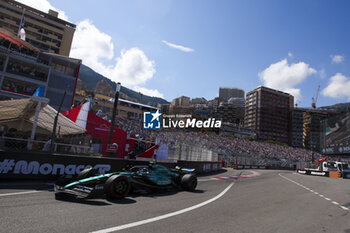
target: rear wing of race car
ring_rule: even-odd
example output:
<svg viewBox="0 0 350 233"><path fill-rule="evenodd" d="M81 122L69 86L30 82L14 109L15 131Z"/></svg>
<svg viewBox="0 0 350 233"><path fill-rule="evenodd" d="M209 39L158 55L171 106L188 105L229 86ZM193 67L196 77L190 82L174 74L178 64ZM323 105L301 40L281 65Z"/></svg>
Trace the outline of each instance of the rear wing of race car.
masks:
<svg viewBox="0 0 350 233"><path fill-rule="evenodd" d="M176 166L175 169L176 171L180 171L186 173L194 173L195 171L195 169L193 168L185 168L178 166Z"/></svg>

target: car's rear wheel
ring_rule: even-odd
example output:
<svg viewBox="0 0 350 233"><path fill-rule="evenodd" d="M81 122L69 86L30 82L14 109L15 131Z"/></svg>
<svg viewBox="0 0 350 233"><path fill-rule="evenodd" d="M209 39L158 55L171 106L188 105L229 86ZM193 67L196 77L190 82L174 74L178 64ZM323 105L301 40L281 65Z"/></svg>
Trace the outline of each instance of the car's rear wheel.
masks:
<svg viewBox="0 0 350 233"><path fill-rule="evenodd" d="M104 188L105 193L108 199L109 198L121 199L123 198L129 193L130 187L130 183L127 177L126 176L118 175L114 175L110 177L109 177L106 182Z"/></svg>
<svg viewBox="0 0 350 233"><path fill-rule="evenodd" d="M87 168L89 169L85 169L78 174L77 179L78 180L79 180L87 178L94 176L98 174L97 170L92 168Z"/></svg>
<svg viewBox="0 0 350 233"><path fill-rule="evenodd" d="M193 192L195 189L197 185L197 177L193 174L186 174L182 177L181 182L181 186L184 190Z"/></svg>

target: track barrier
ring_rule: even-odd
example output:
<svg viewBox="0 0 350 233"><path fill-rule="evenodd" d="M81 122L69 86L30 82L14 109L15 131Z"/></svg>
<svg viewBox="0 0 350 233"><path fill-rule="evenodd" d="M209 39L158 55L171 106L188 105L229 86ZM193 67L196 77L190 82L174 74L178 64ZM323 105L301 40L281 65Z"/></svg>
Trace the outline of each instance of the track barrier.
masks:
<svg viewBox="0 0 350 233"><path fill-rule="evenodd" d="M320 176L329 177L329 172L327 171L323 171L309 170L305 170L299 169L298 168L297 173L307 175Z"/></svg>
<svg viewBox="0 0 350 233"><path fill-rule="evenodd" d="M333 178L337 178L350 179L350 173L348 172L344 172L342 173L338 171L321 171L313 170L297 169L297 173L306 175L321 176Z"/></svg>
<svg viewBox="0 0 350 233"><path fill-rule="evenodd" d="M127 166L140 165L145 165L149 163L149 161L134 160L128 160L113 158L70 155L64 155L44 153L37 153L25 152L21 153L17 152L10 152L0 151L0 180L16 179L21 180L29 179L42 180L54 180L63 175L70 175L75 176L84 169L92 167L102 174L115 171L120 171ZM197 173L204 173L221 170L221 162L180 161L176 162L157 162L169 168L173 168L177 165L178 166L190 168L195 168Z"/></svg>

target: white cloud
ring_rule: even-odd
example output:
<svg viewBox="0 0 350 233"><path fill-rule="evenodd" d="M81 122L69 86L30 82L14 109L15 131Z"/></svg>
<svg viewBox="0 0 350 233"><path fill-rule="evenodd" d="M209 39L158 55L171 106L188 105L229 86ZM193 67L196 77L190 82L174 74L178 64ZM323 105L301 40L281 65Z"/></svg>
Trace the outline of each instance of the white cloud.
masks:
<svg viewBox="0 0 350 233"><path fill-rule="evenodd" d="M288 54L289 57L293 57L293 55L290 51Z"/></svg>
<svg viewBox="0 0 350 233"><path fill-rule="evenodd" d="M345 57L341 55L330 55L331 59L332 59L332 63L338 63L336 64L342 63L345 59Z"/></svg>
<svg viewBox="0 0 350 233"><path fill-rule="evenodd" d="M156 89L148 89L143 87L135 86L134 90L138 92L141 92L143 94L156 97L164 98L164 95L161 93Z"/></svg>
<svg viewBox="0 0 350 233"><path fill-rule="evenodd" d="M127 50L122 50L119 57L114 57L114 45L111 36L100 31L90 20L86 19L78 23L76 31L73 40L70 56L77 58L82 59L83 63L99 73L107 77L116 82L121 82L122 85L141 92L145 94L149 93L155 96L164 96L157 90L150 90L140 86L145 84L150 79L153 77L156 71L154 61L148 59L144 52L140 49L135 47ZM106 65L107 62L111 65Z"/></svg>
<svg viewBox="0 0 350 233"><path fill-rule="evenodd" d="M281 90L283 91L290 94L294 96L294 102L298 101L296 100L301 100L302 96L301 94L301 90L296 88L288 88Z"/></svg>
<svg viewBox="0 0 350 233"><path fill-rule="evenodd" d="M295 63L289 65L286 58L280 61L271 65L263 71L258 74L260 78L263 82L265 86L275 89L290 93L290 94L294 95L296 101L301 99L301 93L300 89L295 88L295 86L301 83L310 75L316 73L316 70L308 66L310 65L303 62Z"/></svg>
<svg viewBox="0 0 350 233"><path fill-rule="evenodd" d="M325 96L335 98L340 98L338 99L344 98L348 98L350 101L350 91L349 93L350 87L350 78L347 77L340 73L337 73L337 74L331 77L328 86L324 89L322 90L322 94Z"/></svg>
<svg viewBox="0 0 350 233"><path fill-rule="evenodd" d="M82 59L83 63L99 73L107 77L116 82L121 82L123 86L140 91L144 94L162 97L164 96L156 89L152 90L141 86L153 77L156 71L154 61L148 59L144 52L138 48L133 48L126 50L122 50L119 57L114 57L114 46L111 36L99 30L89 19L85 19L77 24L77 27L73 39L70 55L72 57ZM59 12L59 17L65 20L69 20L64 11L59 10L51 5L51 3L47 0L18 0L22 3L47 13L49 9L51 9Z"/></svg>
<svg viewBox="0 0 350 233"><path fill-rule="evenodd" d="M117 58L115 66L109 67L105 67L100 72L115 81L119 81L123 84L131 87L146 83L146 81L152 78L156 71L155 69L155 65L154 61L149 60L143 51L138 48L133 48L121 52L121 56Z"/></svg>
<svg viewBox="0 0 350 233"><path fill-rule="evenodd" d="M53 7L49 1L45 0L15 0L21 3L29 6L33 8L37 9L46 13L48 13L49 9L59 12L58 17L64 20L68 21L68 18L64 11L58 10L57 8Z"/></svg>
<svg viewBox="0 0 350 233"><path fill-rule="evenodd" d="M114 46L112 42L112 38L108 35L100 31L94 26L90 20L86 19L77 24L77 28L74 35L71 49L70 56L84 60L83 63L89 66L94 70L99 72L105 68L105 65L100 60L105 59L109 60L114 58Z"/></svg>
<svg viewBox="0 0 350 233"><path fill-rule="evenodd" d="M194 52L194 49L180 45L177 45L169 42L165 40L162 40L162 42L168 46L179 50L185 52Z"/></svg>

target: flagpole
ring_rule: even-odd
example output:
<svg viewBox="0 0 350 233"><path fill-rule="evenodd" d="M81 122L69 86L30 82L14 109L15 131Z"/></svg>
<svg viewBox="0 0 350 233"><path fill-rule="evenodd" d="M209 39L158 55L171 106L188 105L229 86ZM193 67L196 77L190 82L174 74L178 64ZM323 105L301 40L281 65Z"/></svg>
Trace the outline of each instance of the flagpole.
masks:
<svg viewBox="0 0 350 233"><path fill-rule="evenodd" d="M24 16L25 8L23 8L21 19L19 25L18 33L17 36L20 37L20 34L21 28L24 28Z"/></svg>
<svg viewBox="0 0 350 233"><path fill-rule="evenodd" d="M116 86L116 91L114 100L114 104L113 108L112 117L111 121L109 134L108 141L108 145L111 145L113 141L114 131L115 121L116 113L118 102L121 85L121 84L119 81ZM116 153L112 152L107 152L107 156L109 157L113 157L116 156Z"/></svg>

